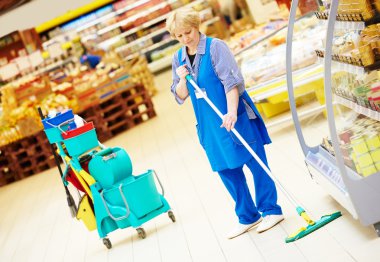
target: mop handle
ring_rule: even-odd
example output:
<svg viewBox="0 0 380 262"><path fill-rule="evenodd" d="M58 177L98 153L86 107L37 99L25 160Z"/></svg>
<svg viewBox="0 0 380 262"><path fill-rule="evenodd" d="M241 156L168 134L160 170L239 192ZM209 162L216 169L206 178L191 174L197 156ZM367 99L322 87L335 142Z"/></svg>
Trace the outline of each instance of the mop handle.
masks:
<svg viewBox="0 0 380 262"><path fill-rule="evenodd" d="M293 198L285 189L276 177L274 176L273 175L269 169L262 161L253 150L246 141L235 128L232 128L231 130L239 140L254 158L264 170L275 182L279 187L280 189L292 203L293 205L297 207L298 205L296 201ZM205 100L211 107L219 117L223 120L223 115L219 110L208 97L204 95L204 94L200 88L195 82L190 75L186 75L186 79L198 92Z"/></svg>

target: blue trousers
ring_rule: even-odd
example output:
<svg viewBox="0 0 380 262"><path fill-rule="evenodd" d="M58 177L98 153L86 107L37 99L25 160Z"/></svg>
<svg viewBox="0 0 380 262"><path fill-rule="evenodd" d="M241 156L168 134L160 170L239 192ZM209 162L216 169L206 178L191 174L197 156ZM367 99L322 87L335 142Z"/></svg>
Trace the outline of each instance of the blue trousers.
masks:
<svg viewBox="0 0 380 262"><path fill-rule="evenodd" d="M225 186L235 202L235 212L239 219L239 223L244 224L249 224L255 222L261 217L261 213L264 216L271 214L282 214L281 207L277 203L277 191L274 182L253 157L249 162L245 163L253 174L255 190L255 198L256 206L253 200L249 190L243 170L243 166L235 169L226 169L218 172ZM259 142L255 151L259 158L268 166L264 146Z"/></svg>

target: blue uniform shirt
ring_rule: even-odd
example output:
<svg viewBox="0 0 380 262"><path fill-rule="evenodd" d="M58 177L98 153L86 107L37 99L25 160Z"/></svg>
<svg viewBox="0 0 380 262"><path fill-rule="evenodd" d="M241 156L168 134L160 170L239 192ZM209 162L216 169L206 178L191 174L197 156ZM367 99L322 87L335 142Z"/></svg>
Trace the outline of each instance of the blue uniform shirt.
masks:
<svg viewBox="0 0 380 262"><path fill-rule="evenodd" d="M92 55L88 54L90 55L83 55L80 60L80 61L83 65L85 62L89 62L88 63L91 68L96 68L97 64L101 61L101 57L96 55Z"/></svg>

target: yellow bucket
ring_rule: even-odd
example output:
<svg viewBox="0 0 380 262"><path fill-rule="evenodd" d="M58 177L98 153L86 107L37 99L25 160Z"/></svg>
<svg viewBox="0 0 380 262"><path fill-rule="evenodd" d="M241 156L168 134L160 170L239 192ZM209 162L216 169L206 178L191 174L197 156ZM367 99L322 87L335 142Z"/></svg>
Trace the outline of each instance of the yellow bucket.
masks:
<svg viewBox="0 0 380 262"><path fill-rule="evenodd" d="M85 225L89 231L92 231L96 229L97 228L96 221L92 206L90 204L88 197L88 195L85 195L81 198L78 209L77 216L76 216L78 220L82 220Z"/></svg>

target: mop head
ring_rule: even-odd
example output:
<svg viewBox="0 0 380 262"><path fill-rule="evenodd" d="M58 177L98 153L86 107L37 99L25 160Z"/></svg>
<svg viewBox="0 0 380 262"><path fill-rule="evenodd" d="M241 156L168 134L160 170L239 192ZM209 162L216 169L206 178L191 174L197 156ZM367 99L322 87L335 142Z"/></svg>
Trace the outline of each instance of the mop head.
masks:
<svg viewBox="0 0 380 262"><path fill-rule="evenodd" d="M340 211L327 215L321 217L321 219L317 221L313 224L306 227L302 227L300 230L293 234L287 237L285 240L286 243L293 242L301 238L324 226L334 220L338 218L342 215Z"/></svg>

